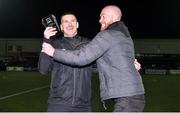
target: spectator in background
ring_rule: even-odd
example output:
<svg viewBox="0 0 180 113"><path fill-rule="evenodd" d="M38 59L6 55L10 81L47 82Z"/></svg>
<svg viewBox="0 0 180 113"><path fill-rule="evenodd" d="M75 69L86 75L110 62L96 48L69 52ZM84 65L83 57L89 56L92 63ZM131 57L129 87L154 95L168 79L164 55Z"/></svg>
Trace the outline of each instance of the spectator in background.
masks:
<svg viewBox="0 0 180 113"><path fill-rule="evenodd" d="M144 108L145 103L144 90L142 79L134 64L135 57L134 54L134 45L127 27L125 25L121 20L122 13L119 7L114 5L110 5L103 8L100 15L101 32L98 33L92 41L82 48L78 50L69 50L59 49L53 48L50 44L44 43L43 44L42 52L46 53L54 59L60 62L68 64L75 65L83 66L91 63L96 60L97 66L99 72L100 86L101 99L104 103L105 100L112 99L115 101L114 110L116 112L142 112Z"/></svg>

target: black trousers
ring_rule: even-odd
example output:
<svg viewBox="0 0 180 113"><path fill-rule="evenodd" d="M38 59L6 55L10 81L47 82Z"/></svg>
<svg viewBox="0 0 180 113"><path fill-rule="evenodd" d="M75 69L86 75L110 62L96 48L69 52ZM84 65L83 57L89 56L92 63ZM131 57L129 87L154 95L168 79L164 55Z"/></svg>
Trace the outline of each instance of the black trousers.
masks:
<svg viewBox="0 0 180 113"><path fill-rule="evenodd" d="M66 106L58 104L48 104L48 108L47 112L91 112L91 107L78 107Z"/></svg>
<svg viewBox="0 0 180 113"><path fill-rule="evenodd" d="M144 94L142 95L136 95L127 97L123 97L117 98L115 99L114 112L143 112L145 105L145 98Z"/></svg>

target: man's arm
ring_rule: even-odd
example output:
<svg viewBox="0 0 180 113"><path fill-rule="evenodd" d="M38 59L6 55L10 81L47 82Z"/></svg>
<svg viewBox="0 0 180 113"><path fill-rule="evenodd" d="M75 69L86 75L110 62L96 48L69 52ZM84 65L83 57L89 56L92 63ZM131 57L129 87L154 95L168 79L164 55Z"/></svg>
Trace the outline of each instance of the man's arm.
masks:
<svg viewBox="0 0 180 113"><path fill-rule="evenodd" d="M46 74L51 71L52 65L52 63L53 59L49 56L46 54L42 52L41 51L39 58L38 65L38 69L41 74Z"/></svg>
<svg viewBox="0 0 180 113"><path fill-rule="evenodd" d="M54 58L54 59L67 64L74 65L82 66L88 64L89 64L97 59L103 55L111 46L111 38L108 38L111 36L107 33L102 34L107 36L102 36L101 34L97 34L95 38L90 42L82 48L80 50L70 51L72 50L67 50L57 49L53 48L50 44L45 43L41 46L43 46L42 52L44 52L50 56ZM139 70L141 69L141 65L138 61L137 63L137 59L135 59L134 64L137 70Z"/></svg>
<svg viewBox="0 0 180 113"><path fill-rule="evenodd" d="M90 42L79 50L71 51L70 50L54 49L50 44L44 43L43 46L42 52L44 52L49 55L53 57L54 59L64 63L73 65L77 65L81 66L89 64L94 61L100 57L110 48L111 44L111 39L109 33L105 32L103 33L101 33L97 34L95 38Z"/></svg>
<svg viewBox="0 0 180 113"><path fill-rule="evenodd" d="M52 58L46 54L42 52L41 51L39 58L38 65L38 69L41 74L46 74L51 71L52 66L53 58ZM51 40L50 37L55 35L57 33L56 29L51 27L47 27L44 31L44 35L43 42L49 43L50 45L51 41L49 40Z"/></svg>

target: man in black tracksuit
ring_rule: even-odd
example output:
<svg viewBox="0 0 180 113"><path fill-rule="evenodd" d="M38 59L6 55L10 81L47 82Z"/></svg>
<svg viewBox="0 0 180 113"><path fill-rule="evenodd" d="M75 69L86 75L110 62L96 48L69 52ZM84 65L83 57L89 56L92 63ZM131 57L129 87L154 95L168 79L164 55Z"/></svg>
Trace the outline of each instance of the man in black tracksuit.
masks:
<svg viewBox="0 0 180 113"><path fill-rule="evenodd" d="M91 67L90 65L82 66L73 66L64 64L57 61L53 59L53 58L42 52L40 54L38 68L39 66L39 72L43 74L48 74L46 73L51 72L51 77L50 94L48 100L48 112L87 112L91 111ZM66 13L61 16L61 24L60 26L64 36L60 38L61 37L57 37L49 38L57 33L56 29L51 27L47 27L44 32L44 37L43 41L51 44L54 48L61 49L71 50L75 50L79 49L88 43L89 40L86 38L78 35L77 32L78 24L76 16L72 13Z"/></svg>

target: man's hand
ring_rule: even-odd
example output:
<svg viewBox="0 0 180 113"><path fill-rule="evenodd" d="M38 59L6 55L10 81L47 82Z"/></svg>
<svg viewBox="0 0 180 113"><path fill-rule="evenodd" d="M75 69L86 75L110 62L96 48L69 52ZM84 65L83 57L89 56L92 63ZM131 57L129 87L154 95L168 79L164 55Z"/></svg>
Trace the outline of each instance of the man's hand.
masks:
<svg viewBox="0 0 180 113"><path fill-rule="evenodd" d="M139 71L141 69L141 65L137 60L136 58L134 62L135 68Z"/></svg>
<svg viewBox="0 0 180 113"><path fill-rule="evenodd" d="M54 49L50 44L46 43L44 43L42 44L42 48L41 52L43 52L52 57L55 51L55 47Z"/></svg>
<svg viewBox="0 0 180 113"><path fill-rule="evenodd" d="M47 27L44 31L44 36L46 39L50 39L50 37L55 35L57 33L56 28L51 27Z"/></svg>

